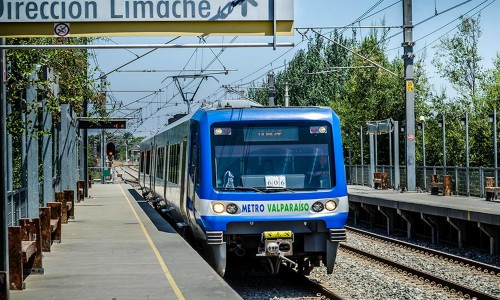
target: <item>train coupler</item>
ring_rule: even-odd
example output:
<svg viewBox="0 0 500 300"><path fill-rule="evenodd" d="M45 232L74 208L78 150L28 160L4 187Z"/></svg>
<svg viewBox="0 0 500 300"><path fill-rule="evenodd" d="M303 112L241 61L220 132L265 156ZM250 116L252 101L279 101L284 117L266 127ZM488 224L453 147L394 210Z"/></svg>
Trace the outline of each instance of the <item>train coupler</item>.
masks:
<svg viewBox="0 0 500 300"><path fill-rule="evenodd" d="M267 256L265 257L274 256L289 256L293 255L293 249L294 235L292 231L269 231L262 233L262 247L259 246L257 256Z"/></svg>

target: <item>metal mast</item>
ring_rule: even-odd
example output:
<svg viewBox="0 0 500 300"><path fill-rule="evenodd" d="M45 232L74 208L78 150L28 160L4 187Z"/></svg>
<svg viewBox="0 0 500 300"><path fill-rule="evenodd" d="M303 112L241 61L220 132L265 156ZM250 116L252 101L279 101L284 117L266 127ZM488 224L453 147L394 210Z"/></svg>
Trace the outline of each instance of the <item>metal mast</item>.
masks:
<svg viewBox="0 0 500 300"><path fill-rule="evenodd" d="M406 171L407 181L407 191L416 191L416 179L415 156L415 123L414 100L414 76L413 63L414 57L413 48L414 44L413 39L412 10L412 0L403 0L404 41L403 45L404 49L404 53L405 87L406 111L406 141L407 139L406 159L407 173Z"/></svg>

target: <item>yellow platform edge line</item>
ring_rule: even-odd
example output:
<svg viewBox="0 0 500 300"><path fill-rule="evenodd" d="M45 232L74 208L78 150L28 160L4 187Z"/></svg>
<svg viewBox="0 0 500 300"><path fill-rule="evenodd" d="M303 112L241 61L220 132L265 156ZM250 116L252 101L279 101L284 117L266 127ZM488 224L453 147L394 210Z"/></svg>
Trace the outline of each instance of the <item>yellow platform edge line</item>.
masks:
<svg viewBox="0 0 500 300"><path fill-rule="evenodd" d="M151 238L146 228L131 203L131 202L123 189L120 184L120 188L131 209L137 220L144 234L156 257L159 262L162 269L169 283L175 294L179 300L185 300L185 299L169 270L159 252L157 248Z"/></svg>

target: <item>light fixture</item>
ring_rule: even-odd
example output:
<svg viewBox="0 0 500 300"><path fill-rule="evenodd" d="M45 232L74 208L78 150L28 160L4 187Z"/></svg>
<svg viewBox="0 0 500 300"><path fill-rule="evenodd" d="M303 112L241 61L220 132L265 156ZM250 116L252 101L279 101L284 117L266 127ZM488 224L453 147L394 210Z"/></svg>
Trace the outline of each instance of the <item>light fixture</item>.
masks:
<svg viewBox="0 0 500 300"><path fill-rule="evenodd" d="M315 202L312 206L313 207L311 207L314 212L320 212L324 210L324 206L323 203L318 201L319 202Z"/></svg>
<svg viewBox="0 0 500 300"><path fill-rule="evenodd" d="M330 200L325 203L325 208L329 211L333 211L337 208L337 204L334 200Z"/></svg>
<svg viewBox="0 0 500 300"><path fill-rule="evenodd" d="M215 202L217 203L214 203L212 207L214 212L219 214L224 212L225 208L223 203L219 202Z"/></svg>
<svg viewBox="0 0 500 300"><path fill-rule="evenodd" d="M227 204L226 208L226 212L230 214L234 214L237 213L238 209L238 206L236 204L232 203L228 204Z"/></svg>

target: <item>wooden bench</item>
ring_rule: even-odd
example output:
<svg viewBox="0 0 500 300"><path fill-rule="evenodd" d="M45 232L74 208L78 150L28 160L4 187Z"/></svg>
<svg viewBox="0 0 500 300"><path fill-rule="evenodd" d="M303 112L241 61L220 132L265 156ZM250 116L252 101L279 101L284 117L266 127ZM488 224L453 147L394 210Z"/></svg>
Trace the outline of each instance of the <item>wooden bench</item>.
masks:
<svg viewBox="0 0 500 300"><path fill-rule="evenodd" d="M378 189L379 187L383 189L388 189L389 185L388 184L388 173L384 172L374 172L373 180L375 189Z"/></svg>
<svg viewBox="0 0 500 300"><path fill-rule="evenodd" d="M55 194L56 202L58 202L62 203L62 214L61 221L64 225L68 223L68 219L73 219L75 218L74 209L75 205L74 204L74 191L72 190L66 190L63 192L56 192Z"/></svg>
<svg viewBox="0 0 500 300"><path fill-rule="evenodd" d="M381 187L382 181L382 173L380 172L374 172L373 180L374 184L374 188L377 189L378 189L380 185Z"/></svg>
<svg viewBox="0 0 500 300"><path fill-rule="evenodd" d="M451 176L449 175L445 175L443 176L443 180L441 183L439 180L439 175L435 174L431 176L430 188L431 186L431 195L439 195L439 191L442 190L443 196L451 196L452 193L451 188Z"/></svg>
<svg viewBox="0 0 500 300"><path fill-rule="evenodd" d="M497 196L497 193L500 192L500 187L495 187L495 184L494 177L486 177L485 184L485 195L486 201L490 201L494 200Z"/></svg>
<svg viewBox="0 0 500 300"><path fill-rule="evenodd" d="M27 270L26 274L36 273L43 274L42 255L41 233L40 220L41 219L36 218L32 219L19 219L19 226L12 226L8 228L9 250L9 269L10 289L15 290L21 290L25 288L24 279L24 270Z"/></svg>
<svg viewBox="0 0 500 300"><path fill-rule="evenodd" d="M82 181L77 181L77 202L84 201L85 196L84 193L85 181L81 180Z"/></svg>
<svg viewBox="0 0 500 300"><path fill-rule="evenodd" d="M57 202L53 202L46 204L49 206L40 208L40 220L41 224L42 244L42 252L50 252L52 243L53 242L61 243L61 228L62 230L61 222L62 208L62 204Z"/></svg>

